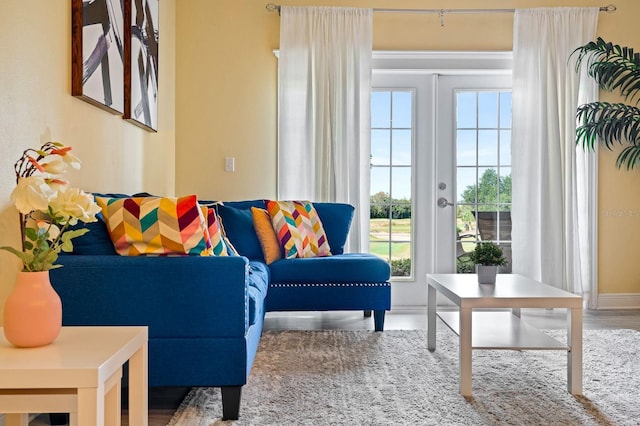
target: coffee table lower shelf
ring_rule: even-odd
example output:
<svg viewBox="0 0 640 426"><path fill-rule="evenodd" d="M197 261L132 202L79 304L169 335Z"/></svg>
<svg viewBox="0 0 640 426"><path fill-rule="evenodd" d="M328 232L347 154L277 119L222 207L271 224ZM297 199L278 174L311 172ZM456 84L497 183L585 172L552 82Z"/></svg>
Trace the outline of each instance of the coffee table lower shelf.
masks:
<svg viewBox="0 0 640 426"><path fill-rule="evenodd" d="M472 349L501 349L524 350L562 350L566 351L570 349L568 345L551 337L522 320L508 311L472 311ZM437 316L455 333L459 336L459 313L454 311L437 312Z"/></svg>

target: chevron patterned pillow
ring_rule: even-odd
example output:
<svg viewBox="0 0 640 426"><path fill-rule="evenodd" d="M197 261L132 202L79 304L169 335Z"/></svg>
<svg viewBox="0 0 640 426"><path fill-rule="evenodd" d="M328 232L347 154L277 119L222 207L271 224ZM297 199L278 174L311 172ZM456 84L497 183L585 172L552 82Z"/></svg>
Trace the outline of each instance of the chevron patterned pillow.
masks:
<svg viewBox="0 0 640 426"><path fill-rule="evenodd" d="M101 208L112 241L117 253L123 256L154 255L211 255L211 248L207 247L209 235L205 218L195 195L191 195L179 198L163 197L142 197L118 198L96 197L96 201Z"/></svg>
<svg viewBox="0 0 640 426"><path fill-rule="evenodd" d="M321 221L311 201L267 201L266 204L272 223L285 258L289 259L296 258L303 258L331 256L330 247Z"/></svg>
<svg viewBox="0 0 640 426"><path fill-rule="evenodd" d="M210 239L210 245L212 252L212 254L216 256L229 256L229 251L227 246L225 243L221 226L214 208L202 206L203 212L206 213L208 231Z"/></svg>

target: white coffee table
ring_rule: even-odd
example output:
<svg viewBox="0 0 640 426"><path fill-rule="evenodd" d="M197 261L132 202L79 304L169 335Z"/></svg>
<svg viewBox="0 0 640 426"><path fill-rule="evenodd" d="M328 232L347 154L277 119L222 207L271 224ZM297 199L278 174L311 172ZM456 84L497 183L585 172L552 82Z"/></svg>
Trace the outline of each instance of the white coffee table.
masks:
<svg viewBox="0 0 640 426"><path fill-rule="evenodd" d="M433 352L436 348L436 315L459 336L460 392L463 396L472 396L472 349L560 350L567 351L567 369L568 391L573 395L582 395L582 297L516 274L498 274L496 285L478 284L476 274L427 274L428 294L428 349ZM566 308L568 312L567 321L567 342L563 343L536 329L520 319L520 308ZM458 312L436 312L436 295L437 291L458 306ZM485 309L512 308L511 311L489 311ZM472 311L475 309L484 309L483 311Z"/></svg>
<svg viewBox="0 0 640 426"><path fill-rule="evenodd" d="M5 424L9 426L28 424L28 413L69 412L71 425L91 426L96 425L120 425L121 411L121 388L122 366L129 361L129 424L144 426L148 425L148 405L147 350L148 332L147 327L63 327L59 336L51 345L35 348L16 348L6 341L3 331L0 326L0 413L5 413Z"/></svg>

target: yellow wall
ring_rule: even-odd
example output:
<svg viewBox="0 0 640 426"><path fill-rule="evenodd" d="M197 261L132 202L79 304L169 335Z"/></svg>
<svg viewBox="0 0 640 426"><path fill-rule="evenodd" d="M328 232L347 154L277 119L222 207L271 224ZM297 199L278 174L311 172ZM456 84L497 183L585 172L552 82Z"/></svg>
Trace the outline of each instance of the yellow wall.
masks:
<svg viewBox="0 0 640 426"><path fill-rule="evenodd" d="M145 190L157 193L173 195L175 184L175 0L161 0L159 10L161 34L159 60L160 94L159 133L149 133L125 121L119 116L108 113L70 95L71 91L71 0L1 0L0 5L0 246L11 245L17 248L20 243L17 212L8 199L15 185L13 165L26 148L37 148L46 141L57 140L73 147L75 153L83 162L82 170L68 174L72 184L88 191L112 191L135 192ZM15 257L7 252L0 251L0 314L6 297L11 289L20 266Z"/></svg>
<svg viewBox="0 0 640 426"><path fill-rule="evenodd" d="M264 10L267 1L243 0L191 0L177 4L177 48L176 193L195 192L209 199L241 199L276 196L277 60L271 52L279 46L279 16ZM512 50L513 14L445 15L445 26L441 27L437 15L387 14L376 13L374 17L374 50ZM640 216L616 217L601 213L599 237L599 280L601 293L640 293L640 265L633 250L640 239ZM439 0L286 0L278 3L288 5L322 5L399 8L502 8L556 6L604 6L610 0L483 0L458 0L453 4ZM600 160L600 210L607 209L640 212L640 198L632 188L640 186L640 174L614 170L612 154L605 153ZM622 45L640 47L640 34L637 30L637 18L640 14L640 3L636 0L616 0L617 13L599 15L598 35ZM224 156L236 157L236 173L224 172Z"/></svg>

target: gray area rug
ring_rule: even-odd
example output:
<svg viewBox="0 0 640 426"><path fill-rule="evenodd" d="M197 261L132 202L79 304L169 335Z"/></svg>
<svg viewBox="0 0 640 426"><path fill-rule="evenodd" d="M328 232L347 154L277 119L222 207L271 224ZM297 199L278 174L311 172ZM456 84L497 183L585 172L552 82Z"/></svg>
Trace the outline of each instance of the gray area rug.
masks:
<svg viewBox="0 0 640 426"><path fill-rule="evenodd" d="M575 397L567 393L566 351L532 351L488 350L473 352L473 398L460 397L458 383L458 337L442 325L438 330L436 352L428 352L426 331L386 331L379 333L364 331L268 331L263 334L248 383L244 388L239 421L222 422L221 396L218 388L193 388L170 422L171 426L251 425L640 425L640 332L632 330L585 330L583 334L583 397ZM549 334L564 340L565 332L550 330Z"/></svg>

